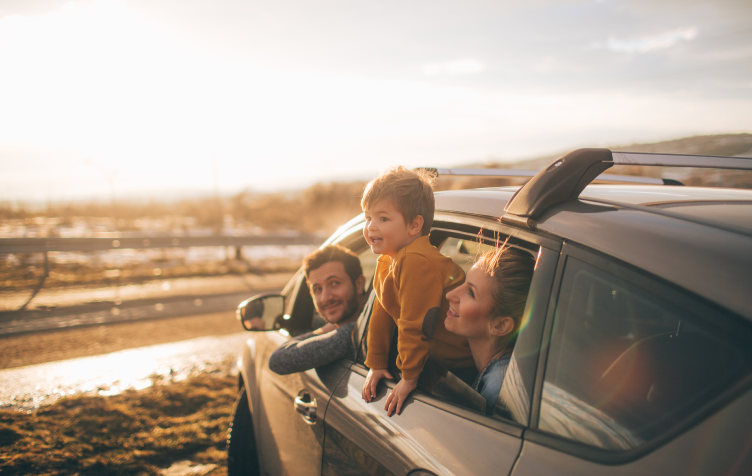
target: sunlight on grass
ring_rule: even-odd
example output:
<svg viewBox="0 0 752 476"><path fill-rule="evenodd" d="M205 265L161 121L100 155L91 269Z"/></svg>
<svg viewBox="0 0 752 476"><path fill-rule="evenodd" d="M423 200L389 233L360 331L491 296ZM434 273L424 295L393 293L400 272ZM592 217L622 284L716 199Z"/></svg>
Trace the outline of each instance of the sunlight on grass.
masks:
<svg viewBox="0 0 752 476"><path fill-rule="evenodd" d="M115 396L82 396L63 398L30 414L11 410L0 410L0 472L4 475L39 474L110 474L114 475L157 474L179 461L188 460L196 463L217 465L211 475L225 474L225 444L234 400L237 393L237 377L200 375L180 382L157 382L152 386L140 391L130 390Z"/></svg>

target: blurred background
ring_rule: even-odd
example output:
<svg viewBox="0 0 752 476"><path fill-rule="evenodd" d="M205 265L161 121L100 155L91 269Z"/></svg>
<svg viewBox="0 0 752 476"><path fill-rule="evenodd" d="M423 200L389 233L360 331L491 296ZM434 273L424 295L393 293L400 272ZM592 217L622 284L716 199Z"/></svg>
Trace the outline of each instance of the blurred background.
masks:
<svg viewBox="0 0 752 476"><path fill-rule="evenodd" d="M743 0L705 1L588 0L367 2L280 0L275 2L182 0L3 0L0 13L0 240L94 238L111 240L144 239L136 248L123 244L65 250L50 240L26 252L17 247L0 252L0 312L41 311L92 302L118 307L124 300L176 294L193 295L213 287L207 281L181 287L176 279L236 276L235 284L216 285L225 293L243 293L255 275L290 275L305 254L358 212L363 184L387 166L474 166L540 169L562 153L580 147L606 146L618 150L752 156L752 3ZM695 185L752 187L750 176L736 173L636 169L611 172L670 176ZM502 180L440 179L438 189L520 183ZM236 242L205 240L201 246L174 245L179 238L236 237ZM88 285L78 298L54 290ZM168 237L172 246L156 247L157 237Z"/></svg>

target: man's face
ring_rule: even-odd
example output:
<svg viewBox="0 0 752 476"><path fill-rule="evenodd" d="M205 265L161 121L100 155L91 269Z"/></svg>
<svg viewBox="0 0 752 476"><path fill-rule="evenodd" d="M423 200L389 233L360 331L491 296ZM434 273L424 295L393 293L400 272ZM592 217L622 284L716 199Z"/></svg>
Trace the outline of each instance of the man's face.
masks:
<svg viewBox="0 0 752 476"><path fill-rule="evenodd" d="M362 275L354 284L346 272L343 263L339 261L330 261L317 268L309 271L308 280L309 288L314 300L316 308L321 316L330 323L340 324L352 317L358 307L358 294L363 292L364 279Z"/></svg>

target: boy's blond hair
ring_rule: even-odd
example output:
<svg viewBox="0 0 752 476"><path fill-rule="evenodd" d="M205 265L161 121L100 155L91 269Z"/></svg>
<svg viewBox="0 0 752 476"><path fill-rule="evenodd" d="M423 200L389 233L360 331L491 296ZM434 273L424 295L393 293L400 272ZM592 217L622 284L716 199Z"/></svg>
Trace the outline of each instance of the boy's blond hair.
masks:
<svg viewBox="0 0 752 476"><path fill-rule="evenodd" d="M361 206L364 211L383 199L391 199L394 206L403 216L407 226L419 215L423 217L423 226L421 230L422 235L425 236L429 234L433 222L435 207L433 188L434 179L427 170L412 171L402 166L395 166L389 168L367 184L361 202Z"/></svg>

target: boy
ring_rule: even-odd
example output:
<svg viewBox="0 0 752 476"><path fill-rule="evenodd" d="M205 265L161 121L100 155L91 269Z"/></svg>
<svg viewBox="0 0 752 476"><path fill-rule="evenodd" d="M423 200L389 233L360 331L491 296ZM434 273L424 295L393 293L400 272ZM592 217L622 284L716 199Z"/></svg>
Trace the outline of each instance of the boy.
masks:
<svg viewBox="0 0 752 476"><path fill-rule="evenodd" d="M363 400L370 402L375 396L378 383L381 378L393 378L387 371L390 342L396 326L398 333L398 349L397 367L402 371L402 378L387 398L385 408L389 417L395 411L399 414L408 395L416 388L418 377L429 355L433 359L446 368L460 368L473 366L473 361L466 339L446 331L444 325L448 304L445 293L464 282L464 271L449 258L442 255L429 241L435 206L432 185L427 173L420 174L399 166L388 170L367 184L361 204L366 216L364 235L374 253L380 254L374 278L375 300L369 326L366 365L370 368L362 393Z"/></svg>

